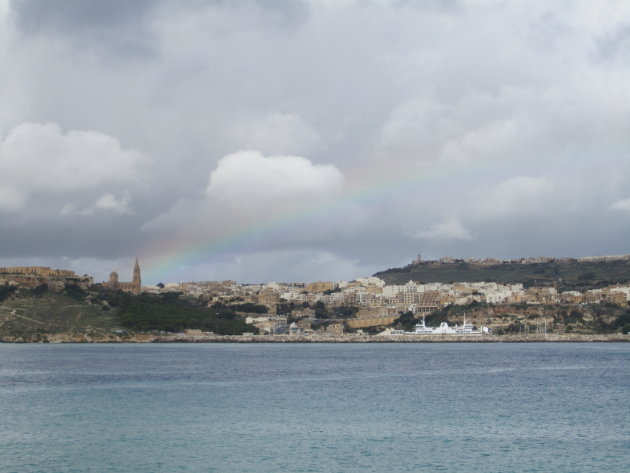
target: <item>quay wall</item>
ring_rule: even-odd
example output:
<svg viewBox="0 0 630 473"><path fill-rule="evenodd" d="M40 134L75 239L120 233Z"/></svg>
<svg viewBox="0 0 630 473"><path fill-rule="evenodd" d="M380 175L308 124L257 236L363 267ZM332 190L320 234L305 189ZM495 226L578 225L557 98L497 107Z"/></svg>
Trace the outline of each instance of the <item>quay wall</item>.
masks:
<svg viewBox="0 0 630 473"><path fill-rule="evenodd" d="M161 335L145 334L127 334L119 335L112 333L95 332L79 333L35 334L18 337L6 337L0 341L6 343L532 343L536 342L559 343L620 342L630 342L630 335L618 334L595 334L591 335L575 334L541 334L464 336L450 335L404 335L390 336L345 334L341 335L328 334L306 335L225 335L203 334L167 334Z"/></svg>

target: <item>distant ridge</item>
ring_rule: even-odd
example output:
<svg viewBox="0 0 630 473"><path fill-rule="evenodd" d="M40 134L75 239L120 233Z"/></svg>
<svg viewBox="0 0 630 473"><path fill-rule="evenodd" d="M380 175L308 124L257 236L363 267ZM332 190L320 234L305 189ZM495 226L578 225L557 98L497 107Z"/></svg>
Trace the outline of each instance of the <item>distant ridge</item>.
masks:
<svg viewBox="0 0 630 473"><path fill-rule="evenodd" d="M502 283L522 283L528 286L535 285L555 285L566 290L581 288L581 289L630 282L630 254L609 256L574 258L554 258L550 257L528 258L513 260L483 259L468 259L444 258L432 261L423 261L418 258L408 265L401 268L393 268L378 272L373 275L382 279L388 284L404 284L410 280L428 283L433 282L473 282L486 281Z"/></svg>

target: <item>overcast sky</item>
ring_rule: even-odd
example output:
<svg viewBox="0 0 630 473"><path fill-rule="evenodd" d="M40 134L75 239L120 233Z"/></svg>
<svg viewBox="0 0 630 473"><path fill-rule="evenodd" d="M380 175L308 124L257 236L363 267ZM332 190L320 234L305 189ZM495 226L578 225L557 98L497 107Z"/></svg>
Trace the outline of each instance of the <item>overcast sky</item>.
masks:
<svg viewBox="0 0 630 473"><path fill-rule="evenodd" d="M428 260L445 256L468 257L577 256L630 253L630 2L595 0L565 2L486 0L196 0L187 2L163 0L0 0L0 265L42 265L88 273L101 282L113 269L130 281L134 257L139 256L145 282L235 279L242 282L331 280L351 279L410 262L419 253Z"/></svg>

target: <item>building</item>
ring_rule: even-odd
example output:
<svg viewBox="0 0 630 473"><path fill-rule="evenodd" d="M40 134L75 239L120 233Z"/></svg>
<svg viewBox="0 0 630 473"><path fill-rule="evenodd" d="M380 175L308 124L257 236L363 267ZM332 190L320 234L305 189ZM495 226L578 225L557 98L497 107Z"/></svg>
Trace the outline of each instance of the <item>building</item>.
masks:
<svg viewBox="0 0 630 473"><path fill-rule="evenodd" d="M75 278L77 277L76 272L69 270L52 269L48 267L41 267L35 266L33 267L0 267L0 274L25 275L45 277L56 276Z"/></svg>
<svg viewBox="0 0 630 473"><path fill-rule="evenodd" d="M119 290L136 294L140 294L142 289L141 282L141 272L140 267L138 261L138 257L136 259L133 271L133 277L132 282L119 282L118 272L114 271L110 273L110 277L108 282L103 283L103 286L108 287L112 289Z"/></svg>
<svg viewBox="0 0 630 473"><path fill-rule="evenodd" d="M336 286L334 282L327 282L320 281L316 282L312 282L307 284L305 288L307 292L312 293L322 293L322 292L334 290Z"/></svg>
<svg viewBox="0 0 630 473"><path fill-rule="evenodd" d="M267 289L262 291L257 294L257 302L270 308L272 308L280 302L280 295L275 291Z"/></svg>
<svg viewBox="0 0 630 473"><path fill-rule="evenodd" d="M92 277L87 275L81 276L77 275L74 271L66 270L52 269L48 267L0 267L0 284L7 284L16 286L22 288L33 288L46 284L51 290L58 291L63 290L67 284L76 285L86 290L93 284Z"/></svg>

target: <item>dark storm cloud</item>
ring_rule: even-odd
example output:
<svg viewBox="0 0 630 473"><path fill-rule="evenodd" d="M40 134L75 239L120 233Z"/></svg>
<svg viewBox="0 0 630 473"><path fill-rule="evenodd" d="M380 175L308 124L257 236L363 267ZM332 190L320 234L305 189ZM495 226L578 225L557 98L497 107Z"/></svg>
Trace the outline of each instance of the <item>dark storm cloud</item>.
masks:
<svg viewBox="0 0 630 473"><path fill-rule="evenodd" d="M138 21L143 19L147 12L160 3L153 0L109 0L105 1L93 0L53 0L49 1L31 0L11 0L11 8L15 15L17 23L23 29L36 32L53 30L68 34L72 31L99 28L106 28L126 23L136 25Z"/></svg>
<svg viewBox="0 0 630 473"><path fill-rule="evenodd" d="M226 9L236 12L251 11L271 25L277 27L292 27L300 24L308 17L308 5L302 1L268 0L194 0L187 2L179 2L172 0L53 0L46 1L32 0L11 0L11 9L14 22L22 33L28 35L53 35L67 39L80 49L88 47L100 52L112 52L119 55L152 56L158 53L158 44L151 21L155 12L163 8L170 12L189 10L193 13L208 8Z"/></svg>
<svg viewBox="0 0 630 473"><path fill-rule="evenodd" d="M15 24L26 35L55 35L70 39L78 46L83 48L88 47L100 50L111 50L118 53L146 55L154 52L153 38L146 23L147 17L161 2L152 0L109 0L105 1L93 0L53 0L49 1L27 0L11 0L11 8Z"/></svg>
<svg viewBox="0 0 630 473"><path fill-rule="evenodd" d="M11 219L3 225L2 236L5 243L0 250L0 258L26 257L66 257L74 259L89 256L97 258L108 259L121 255L131 257L142 248L141 234L134 216L121 216L108 215L91 218L87 216L79 216L64 219L47 215L35 222L27 220L19 222Z"/></svg>

